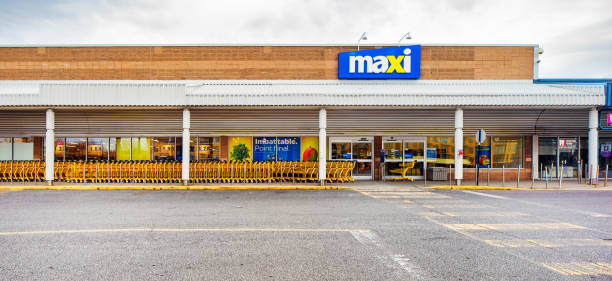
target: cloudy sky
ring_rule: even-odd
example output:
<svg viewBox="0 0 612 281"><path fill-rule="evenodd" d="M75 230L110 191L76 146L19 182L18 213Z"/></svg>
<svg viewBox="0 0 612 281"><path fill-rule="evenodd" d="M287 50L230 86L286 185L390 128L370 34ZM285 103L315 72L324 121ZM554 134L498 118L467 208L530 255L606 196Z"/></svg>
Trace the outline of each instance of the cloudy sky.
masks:
<svg viewBox="0 0 612 281"><path fill-rule="evenodd" d="M567 77L612 78L612 0L505 0L497 1L475 0L384 0L380 1L368 0L341 1L337 0L245 0L167 0L163 1L141 0L101 0L79 1L43 0L0 0L0 44L150 44L249 43L354 43L365 30L368 34L368 43L395 43L406 32L411 32L414 44L454 44L539 44L544 50L540 70L540 77Z"/></svg>

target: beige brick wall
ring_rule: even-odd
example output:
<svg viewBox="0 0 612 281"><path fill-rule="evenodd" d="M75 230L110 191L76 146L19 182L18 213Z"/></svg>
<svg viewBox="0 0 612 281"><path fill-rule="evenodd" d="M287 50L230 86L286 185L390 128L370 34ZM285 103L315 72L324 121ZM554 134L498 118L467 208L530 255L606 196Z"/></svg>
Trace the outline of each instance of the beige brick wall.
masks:
<svg viewBox="0 0 612 281"><path fill-rule="evenodd" d="M337 79L337 52L356 50L354 47L322 46L196 46L192 47L180 46L135 46L131 47L0 47L0 80L167 80L200 79ZM502 47L422 46L421 79L532 79L533 51L531 47L508 46Z"/></svg>

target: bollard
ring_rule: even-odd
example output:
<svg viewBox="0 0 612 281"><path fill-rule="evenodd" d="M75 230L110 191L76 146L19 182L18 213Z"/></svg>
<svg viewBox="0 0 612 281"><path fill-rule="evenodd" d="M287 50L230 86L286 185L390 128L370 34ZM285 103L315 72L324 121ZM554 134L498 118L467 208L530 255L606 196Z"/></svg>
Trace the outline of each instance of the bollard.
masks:
<svg viewBox="0 0 612 281"><path fill-rule="evenodd" d="M563 163L562 161L561 166L559 177L559 189L561 189L563 176L564 168L564 161Z"/></svg>
<svg viewBox="0 0 612 281"><path fill-rule="evenodd" d="M597 187L599 180L599 166L598 164L596 168L595 181L595 187Z"/></svg>
<svg viewBox="0 0 612 281"><path fill-rule="evenodd" d="M548 188L548 184L549 176L548 167L545 167L545 180L546 186L545 184L546 189Z"/></svg>
<svg viewBox="0 0 612 281"><path fill-rule="evenodd" d="M502 187L506 186L505 185L505 165L502 165Z"/></svg>
<svg viewBox="0 0 612 281"><path fill-rule="evenodd" d="M490 165L491 164L487 165L487 185L490 186Z"/></svg>
<svg viewBox="0 0 612 281"><path fill-rule="evenodd" d="M583 181L580 179L582 176L582 160L579 160L578 163L578 183L580 183Z"/></svg>
<svg viewBox="0 0 612 281"><path fill-rule="evenodd" d="M520 165L517 169L517 188L519 187L520 181Z"/></svg>
<svg viewBox="0 0 612 281"><path fill-rule="evenodd" d="M424 178L424 185L426 188L427 184L427 162L425 161L423 161ZM433 174L433 171L432 172Z"/></svg>
<svg viewBox="0 0 612 281"><path fill-rule="evenodd" d="M604 183L604 187L607 187L608 171L608 165L606 164L605 176Z"/></svg>
<svg viewBox="0 0 612 281"><path fill-rule="evenodd" d="M452 186L452 165L450 165L448 171L449 169L449 186L453 187Z"/></svg>

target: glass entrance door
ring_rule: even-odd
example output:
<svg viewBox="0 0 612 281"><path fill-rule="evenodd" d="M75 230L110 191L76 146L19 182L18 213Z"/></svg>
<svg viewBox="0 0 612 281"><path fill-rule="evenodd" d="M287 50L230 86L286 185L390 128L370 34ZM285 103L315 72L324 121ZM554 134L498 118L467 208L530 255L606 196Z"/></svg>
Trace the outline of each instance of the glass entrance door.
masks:
<svg viewBox="0 0 612 281"><path fill-rule="evenodd" d="M355 161L356 163L355 169L353 170L352 175L355 179L362 179L371 180L373 173L373 138L362 138L336 139L330 138L330 160L341 161Z"/></svg>
<svg viewBox="0 0 612 281"><path fill-rule="evenodd" d="M575 136L571 138L559 138L558 144L559 144L559 163L563 169L562 176L565 178L577 178L578 174L578 153L579 155L578 146L578 140Z"/></svg>
<svg viewBox="0 0 612 281"><path fill-rule="evenodd" d="M551 178L558 178L560 174L563 178L577 178L580 158L580 146L578 137L539 137L538 142L539 166L540 178L544 178L547 176Z"/></svg>
<svg viewBox="0 0 612 281"><path fill-rule="evenodd" d="M425 138L409 139L403 139L387 138L383 140L383 148L385 151L385 178L410 177L414 179L424 179L424 165L425 157L424 153L425 149Z"/></svg>

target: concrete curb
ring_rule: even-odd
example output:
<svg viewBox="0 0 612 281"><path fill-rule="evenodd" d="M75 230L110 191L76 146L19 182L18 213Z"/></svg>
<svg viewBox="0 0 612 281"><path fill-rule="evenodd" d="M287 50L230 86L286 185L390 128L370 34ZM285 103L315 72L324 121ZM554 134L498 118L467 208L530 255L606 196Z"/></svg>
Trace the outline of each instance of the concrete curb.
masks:
<svg viewBox="0 0 612 281"><path fill-rule="evenodd" d="M521 188L505 187L485 186L431 186L433 187L428 187L426 188L433 189L446 189L451 190L449 189L466 190L532 190L534 189Z"/></svg>
<svg viewBox="0 0 612 281"><path fill-rule="evenodd" d="M335 186L9 186L11 187L4 186L0 186L0 190L9 190L13 191L20 190L331 190L348 189L347 187Z"/></svg>
<svg viewBox="0 0 612 281"><path fill-rule="evenodd" d="M533 191L611 191L612 188L563 188L560 189L556 188L547 188L549 189L541 188L524 188L508 187L486 186L435 186L426 188L433 189L444 189L449 190L453 189L458 190L510 190Z"/></svg>

